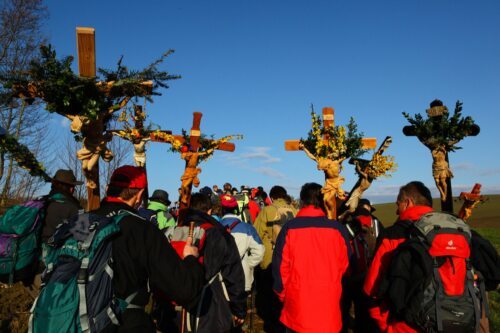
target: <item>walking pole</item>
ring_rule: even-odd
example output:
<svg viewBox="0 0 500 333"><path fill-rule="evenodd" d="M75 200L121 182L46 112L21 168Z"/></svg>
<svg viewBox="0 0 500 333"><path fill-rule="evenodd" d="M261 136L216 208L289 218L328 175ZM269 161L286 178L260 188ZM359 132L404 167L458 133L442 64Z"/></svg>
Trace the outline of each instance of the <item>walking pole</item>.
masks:
<svg viewBox="0 0 500 333"><path fill-rule="evenodd" d="M254 322L255 303L255 292L256 294L255 282L254 285L251 291L251 307L250 312L249 329L249 333L253 333L254 331L254 326L253 328Z"/></svg>
<svg viewBox="0 0 500 333"><path fill-rule="evenodd" d="M182 308L181 315L181 333L185 333L186 317L186 309L184 308ZM188 238L190 237L192 241L193 239L195 222L193 221L191 221L189 226L188 237Z"/></svg>

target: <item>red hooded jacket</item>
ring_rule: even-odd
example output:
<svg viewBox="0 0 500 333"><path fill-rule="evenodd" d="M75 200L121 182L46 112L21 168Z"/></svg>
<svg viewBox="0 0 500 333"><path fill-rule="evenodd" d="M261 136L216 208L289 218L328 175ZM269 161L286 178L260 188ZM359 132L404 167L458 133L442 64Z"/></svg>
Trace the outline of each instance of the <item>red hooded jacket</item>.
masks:
<svg viewBox="0 0 500 333"><path fill-rule="evenodd" d="M380 283L390 264L394 250L407 239L408 235L407 230L411 222L419 220L421 216L434 210L430 207L426 206L414 206L409 208L400 214L399 219L394 225L384 230L371 265L368 270L363 289L366 294L376 301L374 306L369 309L370 316L374 319L382 332L393 333L416 333L416 331L404 323L396 321L391 318L387 307L382 297L379 293Z"/></svg>
<svg viewBox="0 0 500 333"><path fill-rule="evenodd" d="M351 252L348 235L346 228L338 222L329 220L321 209L309 206L300 210L295 218L286 223L278 236L273 255L272 266L274 281L273 287L280 299L284 303L280 319L283 324L292 330L303 333L340 332L342 325L340 306L340 300L342 292L342 278L348 269Z"/></svg>

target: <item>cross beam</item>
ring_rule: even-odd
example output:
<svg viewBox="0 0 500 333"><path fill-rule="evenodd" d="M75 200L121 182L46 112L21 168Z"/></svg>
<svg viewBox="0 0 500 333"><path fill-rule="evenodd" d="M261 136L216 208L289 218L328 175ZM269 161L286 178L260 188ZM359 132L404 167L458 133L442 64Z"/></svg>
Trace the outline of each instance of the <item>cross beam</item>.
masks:
<svg viewBox="0 0 500 333"><path fill-rule="evenodd" d="M322 109L322 114L324 127L335 127L334 116L334 109L330 107L326 107ZM300 147L300 140L286 140L285 143L285 151L297 151L301 150ZM376 138L362 138L362 149L373 149L377 147L377 143ZM323 138L325 145L330 140L326 134Z"/></svg>
<svg viewBox="0 0 500 333"><path fill-rule="evenodd" d="M190 200L191 196L192 186L198 187L199 183L198 174L202 171L198 166L204 156L208 155L213 153L213 149L203 149L200 143L200 139L202 136L200 128L202 113L198 112L194 112L192 126L190 132L189 141L188 143L183 135L163 135L160 133L154 132L149 135L152 142L160 142L181 145L181 158L186 161L185 168L181 181L180 213L180 219L182 219L182 212L189 207ZM221 142L214 149L231 152L235 151L235 144L228 142ZM209 141L218 141L216 140L206 140Z"/></svg>

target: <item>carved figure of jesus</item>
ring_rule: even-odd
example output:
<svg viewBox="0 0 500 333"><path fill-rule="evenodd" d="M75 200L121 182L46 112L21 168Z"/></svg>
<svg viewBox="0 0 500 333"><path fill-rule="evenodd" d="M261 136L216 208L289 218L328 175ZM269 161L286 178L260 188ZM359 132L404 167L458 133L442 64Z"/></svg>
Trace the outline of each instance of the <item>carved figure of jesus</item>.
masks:
<svg viewBox="0 0 500 333"><path fill-rule="evenodd" d="M446 155L447 151L444 145L438 145L431 149L433 160L432 168L433 172L433 177L438 188L440 192L441 198L446 198L447 194L447 177L452 178L453 175L449 167L449 164L446 160Z"/></svg>
<svg viewBox="0 0 500 333"><path fill-rule="evenodd" d="M187 206L189 202L189 199L192 185L198 187L200 183L198 175L202 170L198 167L199 159L202 156L212 153L214 149L207 149L209 150L198 152L193 152L189 151L181 153L181 158L186 161L185 167L185 171L181 177L181 202Z"/></svg>
<svg viewBox="0 0 500 333"><path fill-rule="evenodd" d="M356 160L354 161L356 170L359 176L359 185L350 195L349 199L346 203L346 206L348 206L350 212L354 212L358 205L359 200L364 192L372 185L373 179L369 177L367 173L362 170L361 166L359 161Z"/></svg>
<svg viewBox="0 0 500 333"><path fill-rule="evenodd" d="M149 139L150 138L145 138L135 141L133 141L134 151L134 161L136 165L140 167L144 167L146 163L146 152L145 145Z"/></svg>
<svg viewBox="0 0 500 333"><path fill-rule="evenodd" d="M325 183L322 189L323 199L329 218L334 219L335 217L336 204L335 198L337 197L342 200L345 199L345 194L341 186L345 180L344 177L340 176L341 164L345 158L342 158L334 160L326 158L314 156L301 142L298 147L305 152L308 157L317 162L317 169L323 171L325 175Z"/></svg>

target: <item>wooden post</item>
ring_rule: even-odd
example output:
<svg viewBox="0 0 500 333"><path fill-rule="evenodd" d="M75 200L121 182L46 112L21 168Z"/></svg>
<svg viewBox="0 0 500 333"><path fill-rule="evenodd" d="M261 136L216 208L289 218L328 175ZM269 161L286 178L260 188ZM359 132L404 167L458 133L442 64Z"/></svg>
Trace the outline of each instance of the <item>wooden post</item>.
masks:
<svg viewBox="0 0 500 333"><path fill-rule="evenodd" d="M96 76L95 45L95 29L92 28L76 27L77 41L77 48L78 60L79 76L84 77L92 78ZM88 187L89 179L87 179L87 211L91 211L99 208L100 204L99 160L89 174L90 180L96 184L94 188Z"/></svg>

